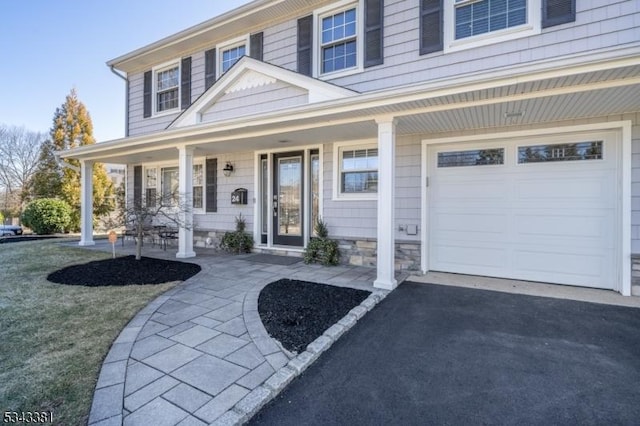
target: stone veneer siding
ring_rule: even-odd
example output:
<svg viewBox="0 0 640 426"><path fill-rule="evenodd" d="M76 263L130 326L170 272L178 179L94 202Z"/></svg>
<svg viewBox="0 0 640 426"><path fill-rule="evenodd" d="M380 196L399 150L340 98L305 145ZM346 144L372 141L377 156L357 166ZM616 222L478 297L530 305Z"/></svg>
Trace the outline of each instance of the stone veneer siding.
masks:
<svg viewBox="0 0 640 426"><path fill-rule="evenodd" d="M341 238L336 241L338 241L341 258L342 263L351 265L375 267L377 263L377 242L375 239L357 238ZM395 269L403 271L416 272L420 272L421 248L421 243L414 241L406 241L396 240L395 245Z"/></svg>
<svg viewBox="0 0 640 426"><path fill-rule="evenodd" d="M631 256L632 272L632 281L631 294L634 296L640 296L640 254L635 254Z"/></svg>

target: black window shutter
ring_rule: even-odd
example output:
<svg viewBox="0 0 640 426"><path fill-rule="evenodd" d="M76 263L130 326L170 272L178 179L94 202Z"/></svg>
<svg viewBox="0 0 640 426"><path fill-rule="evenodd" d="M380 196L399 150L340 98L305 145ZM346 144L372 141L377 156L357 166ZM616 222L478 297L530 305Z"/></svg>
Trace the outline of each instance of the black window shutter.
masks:
<svg viewBox="0 0 640 426"><path fill-rule="evenodd" d="M545 28L570 22L574 22L576 18L576 0L542 0L542 28Z"/></svg>
<svg viewBox="0 0 640 426"><path fill-rule="evenodd" d="M364 60L364 67L368 67L382 64L384 60L383 51L383 26L384 0L366 0L364 5L365 11L365 28L364 41L365 45Z"/></svg>
<svg viewBox="0 0 640 426"><path fill-rule="evenodd" d="M143 117L146 118L150 117L152 114L152 71L148 71L144 73L143 98Z"/></svg>
<svg viewBox="0 0 640 426"><path fill-rule="evenodd" d="M420 54L426 54L442 50L443 48L443 7L442 0L420 0Z"/></svg>
<svg viewBox="0 0 640 426"><path fill-rule="evenodd" d="M263 32L259 32L251 35L250 38L250 57L258 60L263 62Z"/></svg>
<svg viewBox="0 0 640 426"><path fill-rule="evenodd" d="M192 63L191 57L187 57L182 59L181 64L181 109L185 109L189 107L191 103L191 75Z"/></svg>
<svg viewBox="0 0 640 426"><path fill-rule="evenodd" d="M216 81L216 49L215 48L205 51L205 90L209 89Z"/></svg>
<svg viewBox="0 0 640 426"><path fill-rule="evenodd" d="M205 164L206 170L206 175L205 179L206 187L206 208L205 210L207 213L212 212L217 212L217 159L207 159Z"/></svg>
<svg viewBox="0 0 640 426"><path fill-rule="evenodd" d="M297 30L297 69L299 73L309 76L312 76L312 44L313 18L313 14L305 17L298 19Z"/></svg>
<svg viewBox="0 0 640 426"><path fill-rule="evenodd" d="M134 166L134 175L133 196L134 208L139 209L142 205L142 166Z"/></svg>

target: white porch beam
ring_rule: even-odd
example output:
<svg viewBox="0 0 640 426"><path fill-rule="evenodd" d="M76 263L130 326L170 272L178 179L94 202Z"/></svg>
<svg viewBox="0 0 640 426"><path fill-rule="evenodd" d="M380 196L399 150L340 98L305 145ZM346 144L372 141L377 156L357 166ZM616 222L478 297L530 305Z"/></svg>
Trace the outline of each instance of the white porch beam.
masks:
<svg viewBox="0 0 640 426"><path fill-rule="evenodd" d="M377 277L374 283L374 287L389 290L393 289L398 286L394 276L395 268L395 238L394 234L395 220L395 161L396 127L397 120L393 117L376 119L378 126L378 188L377 211Z"/></svg>
<svg viewBox="0 0 640 426"><path fill-rule="evenodd" d="M80 173L81 195L80 193L81 209L81 239L79 243L80 246L91 246L95 245L93 238L93 169L94 161L81 161Z"/></svg>
<svg viewBox="0 0 640 426"><path fill-rule="evenodd" d="M183 146L178 147L179 153L179 217L180 223L178 235L178 249L177 258L188 258L195 257L196 255L193 249L193 216L192 203L193 185L192 181L193 175L193 156L194 148Z"/></svg>

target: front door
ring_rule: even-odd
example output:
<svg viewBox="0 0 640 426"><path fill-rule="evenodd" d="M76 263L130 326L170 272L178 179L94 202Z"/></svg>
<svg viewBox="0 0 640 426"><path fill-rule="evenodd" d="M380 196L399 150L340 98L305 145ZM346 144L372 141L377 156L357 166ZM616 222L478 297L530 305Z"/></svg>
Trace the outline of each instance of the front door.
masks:
<svg viewBox="0 0 640 426"><path fill-rule="evenodd" d="M294 152L273 154L273 244L277 245L304 246L304 214L303 210L304 162L304 150Z"/></svg>

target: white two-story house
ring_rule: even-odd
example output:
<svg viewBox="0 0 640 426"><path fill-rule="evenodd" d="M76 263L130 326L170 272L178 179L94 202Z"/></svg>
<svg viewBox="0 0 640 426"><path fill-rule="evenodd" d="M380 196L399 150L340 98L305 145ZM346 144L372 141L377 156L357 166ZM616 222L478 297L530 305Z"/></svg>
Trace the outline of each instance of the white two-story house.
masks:
<svg viewBox="0 0 640 426"><path fill-rule="evenodd" d="M316 217L328 223L331 238L339 240L344 262L377 267L376 287L394 288L394 270L440 271L611 289L626 295L640 291L633 287L633 254L640 254L640 1L630 0L257 0L106 63L126 79L126 137L64 152L61 156L80 159L85 172L95 161L126 164L128 197L139 203L175 189L194 208L183 215L195 226L179 231L178 258L195 256L194 247L215 243L225 231L234 229L234 218L242 213L255 239L257 250L299 254L312 236ZM91 179L83 173L83 220L81 245L93 244L91 217Z"/></svg>

